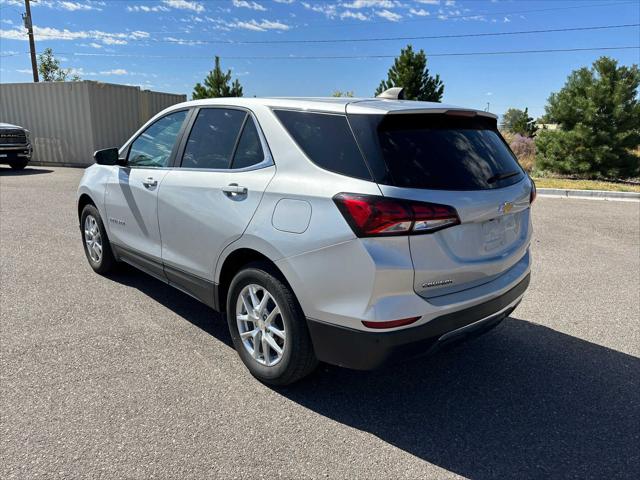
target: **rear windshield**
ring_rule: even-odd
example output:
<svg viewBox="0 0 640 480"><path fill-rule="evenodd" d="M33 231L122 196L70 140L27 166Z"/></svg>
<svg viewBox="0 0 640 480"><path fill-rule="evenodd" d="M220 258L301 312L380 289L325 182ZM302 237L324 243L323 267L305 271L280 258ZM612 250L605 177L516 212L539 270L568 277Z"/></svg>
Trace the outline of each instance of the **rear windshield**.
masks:
<svg viewBox="0 0 640 480"><path fill-rule="evenodd" d="M401 114L397 115L349 115L349 121L370 167L379 183L411 188L458 190L478 190L500 188L514 184L522 180L524 174L510 150L496 129L494 120L481 117L457 117L429 114Z"/></svg>

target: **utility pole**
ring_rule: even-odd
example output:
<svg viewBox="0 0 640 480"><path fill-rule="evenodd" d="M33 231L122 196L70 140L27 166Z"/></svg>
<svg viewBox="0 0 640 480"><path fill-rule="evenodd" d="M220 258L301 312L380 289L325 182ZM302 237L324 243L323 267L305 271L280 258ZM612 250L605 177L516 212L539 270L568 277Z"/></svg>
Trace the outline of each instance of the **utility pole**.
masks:
<svg viewBox="0 0 640 480"><path fill-rule="evenodd" d="M33 74L33 78L35 83L39 82L38 70L36 58L35 44L33 30L33 26L30 8L30 0L25 0L25 5L26 13L22 16L25 28L28 30L28 34L30 50L30 54Z"/></svg>
<svg viewBox="0 0 640 480"><path fill-rule="evenodd" d="M489 112L490 106L490 102L487 102L487 105L485 111L488 112Z"/></svg>

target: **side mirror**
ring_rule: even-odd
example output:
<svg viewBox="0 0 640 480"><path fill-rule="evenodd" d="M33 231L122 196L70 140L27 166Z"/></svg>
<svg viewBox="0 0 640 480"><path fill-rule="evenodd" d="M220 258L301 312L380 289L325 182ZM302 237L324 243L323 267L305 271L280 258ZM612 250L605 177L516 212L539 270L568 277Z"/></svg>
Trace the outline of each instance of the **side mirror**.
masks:
<svg viewBox="0 0 640 480"><path fill-rule="evenodd" d="M112 165L121 164L125 163L119 159L119 154L117 148L110 148L106 149L99 150L94 153L94 159L97 164L104 165Z"/></svg>

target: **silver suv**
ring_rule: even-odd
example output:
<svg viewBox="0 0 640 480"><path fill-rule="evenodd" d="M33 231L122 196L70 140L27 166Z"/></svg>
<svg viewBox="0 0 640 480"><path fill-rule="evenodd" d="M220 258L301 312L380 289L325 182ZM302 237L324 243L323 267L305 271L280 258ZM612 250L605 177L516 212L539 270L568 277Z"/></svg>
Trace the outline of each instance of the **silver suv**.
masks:
<svg viewBox="0 0 640 480"><path fill-rule="evenodd" d="M529 284L531 223L530 208L536 189L496 129L496 117L484 112L433 103L383 99L317 98L227 98L187 102L168 108L150 120L121 148L96 151L96 164L86 170L78 191L78 212L86 257L95 272L106 273L122 260L187 293L225 315L235 347L246 367L262 382L286 385L310 373L320 361L356 369L373 369L392 359L431 352L444 344L487 331L512 312Z"/></svg>

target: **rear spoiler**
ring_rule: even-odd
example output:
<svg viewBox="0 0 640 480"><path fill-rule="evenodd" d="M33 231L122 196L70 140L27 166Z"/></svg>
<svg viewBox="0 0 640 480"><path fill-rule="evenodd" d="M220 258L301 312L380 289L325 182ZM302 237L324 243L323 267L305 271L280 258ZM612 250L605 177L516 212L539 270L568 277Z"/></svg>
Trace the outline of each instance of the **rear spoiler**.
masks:
<svg viewBox="0 0 640 480"><path fill-rule="evenodd" d="M442 114L457 117L473 117L477 116L490 118L496 120L498 119L498 116L492 113L484 111L464 109L458 109L445 108L441 109L404 109L392 110L386 113L387 115L410 114Z"/></svg>

